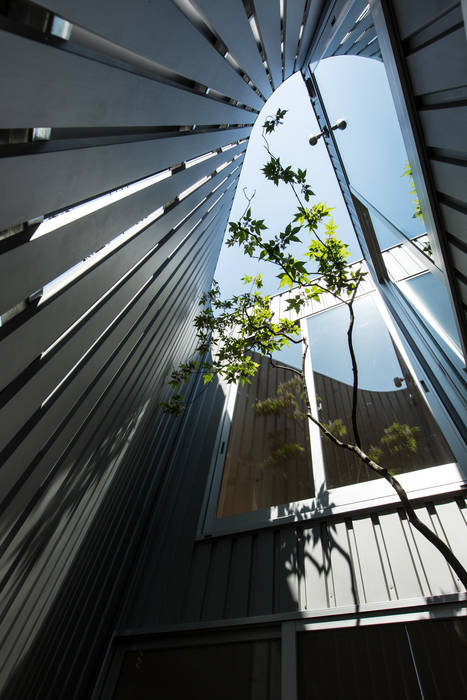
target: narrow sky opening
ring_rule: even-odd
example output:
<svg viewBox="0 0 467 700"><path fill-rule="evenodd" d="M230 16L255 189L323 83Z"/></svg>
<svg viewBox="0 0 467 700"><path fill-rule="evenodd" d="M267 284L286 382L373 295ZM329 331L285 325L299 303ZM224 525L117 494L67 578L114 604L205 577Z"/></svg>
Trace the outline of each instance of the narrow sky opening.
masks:
<svg viewBox="0 0 467 700"><path fill-rule="evenodd" d="M424 233L424 224L413 217L414 205L408 178L403 176L408 161L383 64L379 61L355 56L339 56L322 60L315 73L331 123L340 118L347 120L347 129L335 133L340 152L353 184L359 188L363 196L375 202L380 212L392 220L408 238ZM269 138L270 150L281 159L282 164L307 170L307 179L316 195L311 204L321 200L334 209L332 215L338 227L337 234L349 247L351 254L349 262L357 261L362 255L354 230L323 140L311 147L308 142L309 135L320 131L301 74L296 73L283 83L268 100L258 117L252 132L231 213L230 221L238 221L248 204L245 194L254 196L251 204L253 217L264 220L268 228L262 235L269 238L280 232L292 219L298 205L290 187L280 183L278 187L264 179L261 169L267 159L262 132L262 125L267 117L275 114L279 107L287 110L284 122ZM278 291L277 271L272 265L245 257L238 248L228 248L223 246L215 275L225 297L246 290L240 278L245 274L252 275L261 272L265 283L265 291L272 294ZM303 231L302 245L297 244L292 253L298 257L302 255L307 241ZM394 241L388 239L383 248L393 245Z"/></svg>
<svg viewBox="0 0 467 700"><path fill-rule="evenodd" d="M255 194L251 204L253 217L264 220L269 229L263 232L264 237L272 237L283 229L292 218L297 208L297 202L290 188L283 184L278 187L264 178L261 170L267 159L262 132L262 125L267 117L274 114L278 108L288 109L284 122L269 139L271 151L280 157L283 164L307 169L308 180L316 196L310 203L322 201L334 208L333 217L339 227L338 235L349 244L352 255L348 262L361 258L361 252L353 231L352 225L324 144L321 139L313 148L308 143L309 134L319 130L302 77L297 73L284 82L268 100L258 117L252 131L229 221L237 221L247 206L244 187L249 198ZM247 290L240 279L244 274L252 275L260 272L263 276L266 293L278 292L279 282L276 276L278 271L272 265L245 257L238 247L228 248L224 245L222 249L214 278L220 283L223 295L227 296ZM294 253L298 256L305 250L304 245L297 245Z"/></svg>

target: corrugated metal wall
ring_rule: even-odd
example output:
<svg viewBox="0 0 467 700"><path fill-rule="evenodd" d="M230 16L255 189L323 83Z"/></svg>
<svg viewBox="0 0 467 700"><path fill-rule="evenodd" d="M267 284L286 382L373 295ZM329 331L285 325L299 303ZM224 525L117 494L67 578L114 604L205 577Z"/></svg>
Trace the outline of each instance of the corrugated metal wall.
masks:
<svg viewBox="0 0 467 700"><path fill-rule="evenodd" d="M182 0L79 2L52 0L37 4L26 1L0 4L1 65L0 158L1 213L0 218L0 421L1 496L0 543L2 559L0 618L1 651L0 682L7 697L86 697L102 659L138 543L165 489L177 489L181 474L172 473L171 449L179 449L179 423L160 416L159 401L165 396L168 371L189 354L193 342L192 319L200 292L210 285L251 128L271 90L302 65L316 21L304 0L290 0L281 19L281 3L201 0L195 3Z"/></svg>
<svg viewBox="0 0 467 700"><path fill-rule="evenodd" d="M209 466L199 464L200 447L189 446L187 459L178 462L178 468L185 471L179 492L157 517L150 529L131 604L120 626L121 630L144 631L163 626L190 622L222 620L301 611L317 613L329 609L391 601L417 599L459 592L462 588L439 553L412 528L397 506L375 507L364 512L281 525L279 521L267 529L196 540L196 528L203 490L202 477ZM461 560L466 564L466 504L464 498L448 497L443 499L424 499L416 508L419 517L445 538ZM200 465L199 480L193 472L193 464ZM202 430L198 435L198 441L205 445Z"/></svg>

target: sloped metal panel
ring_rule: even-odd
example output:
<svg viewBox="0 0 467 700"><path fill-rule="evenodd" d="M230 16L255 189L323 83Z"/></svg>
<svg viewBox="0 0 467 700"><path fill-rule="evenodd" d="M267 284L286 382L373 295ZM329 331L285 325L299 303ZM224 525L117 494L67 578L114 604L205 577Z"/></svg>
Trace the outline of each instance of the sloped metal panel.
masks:
<svg viewBox="0 0 467 700"><path fill-rule="evenodd" d="M401 0L390 2L379 1L374 3L373 11L383 49L383 58L392 77L392 89L416 186L435 259L439 267L445 270L457 319L459 333L465 349L467 342L466 330L467 276L465 251L466 203L465 165L467 161L465 138L465 121L462 110L467 94L465 77L467 68L467 51L464 21L460 2L448 7L436 2L415 2L408 5ZM393 46L401 46L394 51Z"/></svg>
<svg viewBox="0 0 467 700"><path fill-rule="evenodd" d="M191 168L178 171L162 181L91 213L24 244L4 253L0 260L0 295L2 307L0 311L5 311L41 288L125 231L135 224L170 202L181 192L194 185L206 176L212 176L206 184L200 186L186 202L194 206L200 194L205 196L230 172L241 165L241 160L232 161L235 156L244 152L246 143L216 155ZM22 267L33 268L27 278L18 276L16 271ZM216 169L225 164L229 166L217 174Z"/></svg>
<svg viewBox="0 0 467 700"><path fill-rule="evenodd" d="M0 159L0 183L4 197L2 204L2 227L13 226L70 207L75 204L117 188L189 159L249 137L250 127L233 129L211 129L205 133L190 132L174 135L171 131L149 138L135 138L119 144L118 139L110 137L110 146L102 138L92 145L87 142L81 147L80 139L64 139L59 141L58 149L51 149L56 144L40 144L40 149L29 143L26 153L13 153Z"/></svg>
<svg viewBox="0 0 467 700"><path fill-rule="evenodd" d="M275 89L280 85L283 79L282 70L281 39L281 28L280 5L279 0L254 0L255 12L258 24L258 28L265 54L268 67L271 74L273 85Z"/></svg>
<svg viewBox="0 0 467 700"><path fill-rule="evenodd" d="M269 97L272 91L266 72L261 60L259 51L249 25L243 5L242 0L232 0L227 3L220 3L216 0L197 0L197 5L202 11L207 19L216 30L237 62L241 63L242 68L265 97Z"/></svg>
<svg viewBox="0 0 467 700"><path fill-rule="evenodd" d="M190 353L194 342L192 323L200 293L210 286L250 131L263 100L192 21L170 2L158 30L166 42L158 41L151 23L122 21L123 4L112 13L102 5L74 7L75 34L68 42L49 37L50 17L40 8L2 7L3 96L1 169L2 195L0 253L2 272L0 352L3 359L0 399L2 418L0 551L2 558L0 622L3 643L0 666L0 692L7 697L89 697L126 587L140 539L160 497L172 482L170 455L178 450L178 423L163 417L158 403L166 396L169 371ZM93 199L168 170L170 175L94 209ZM54 219L83 204L92 207L73 221ZM44 141L36 141L32 129L42 126L52 129ZM89 19L100 14L108 32ZM185 53L173 39L177 35L185 40ZM40 28L32 22L42 11L44 19ZM64 5L53 7L67 19Z"/></svg>
<svg viewBox="0 0 467 700"><path fill-rule="evenodd" d="M78 124L84 127L106 127L161 125L212 124L216 123L253 124L256 117L256 112L246 111L217 100L137 75L43 44L1 31L2 60L9 65L9 75L0 84L4 100L0 121L0 128L61 127L74 127ZM31 93L30 85L35 86L35 91Z"/></svg>
<svg viewBox="0 0 467 700"><path fill-rule="evenodd" d="M302 28L301 28L306 2L306 0L289 0L285 5L284 30L284 47L283 51L284 57L284 79L286 79L294 72L297 53L301 36Z"/></svg>
<svg viewBox="0 0 467 700"><path fill-rule="evenodd" d="M77 4L71 0L45 0L44 5L68 20L92 31L107 39L150 59L163 66L214 89L229 97L234 98L260 110L263 102L232 68L171 0L160 0L150 3L139 0L130 4L123 0L106 0L97 4L89 0ZM174 35L174 26L177 30L176 39ZM180 44L185 48L180 52Z"/></svg>

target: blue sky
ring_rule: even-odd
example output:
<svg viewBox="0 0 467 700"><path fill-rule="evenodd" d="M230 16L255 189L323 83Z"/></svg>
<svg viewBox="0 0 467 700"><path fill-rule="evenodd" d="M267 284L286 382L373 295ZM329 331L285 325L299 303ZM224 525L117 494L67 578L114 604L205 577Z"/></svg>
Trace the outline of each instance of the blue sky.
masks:
<svg viewBox="0 0 467 700"><path fill-rule="evenodd" d="M331 121L344 117L349 122L346 131L337 131L337 140L351 180L363 195L375 203L381 211L411 235L422 232L420 224L411 218L413 208L408 179L401 176L407 160L386 78L383 64L375 60L342 56L324 60L319 66L316 74ZM263 122L280 107L288 110L284 123L270 138L271 151L280 157L283 164L307 169L309 182L317 198L333 208L333 217L338 226L338 236L348 244L352 255L349 261L362 257L322 138L314 148L308 145L308 136L319 130L301 75L297 74L288 79L267 101L253 128L230 219L238 220L247 205L243 192L245 186L249 196L256 192L252 205L253 216L264 220L269 229L263 233L271 236L280 231L291 219L296 209L296 201L290 189L284 185L276 186L264 178L260 169L267 160L261 135ZM237 247L229 248L223 246L215 275L225 297L245 289L240 281L241 275L262 273L266 291L273 294L278 288L277 271L270 265L246 258ZM298 245L294 253L298 256L303 247Z"/></svg>

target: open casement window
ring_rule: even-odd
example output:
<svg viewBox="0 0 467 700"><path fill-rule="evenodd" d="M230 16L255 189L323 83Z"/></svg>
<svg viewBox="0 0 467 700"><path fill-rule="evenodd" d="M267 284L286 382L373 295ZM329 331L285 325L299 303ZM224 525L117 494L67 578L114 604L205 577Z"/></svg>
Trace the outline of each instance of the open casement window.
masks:
<svg viewBox="0 0 467 700"><path fill-rule="evenodd" d="M261 366L255 378L243 387L231 387L211 475L210 487L200 535L211 534L266 525L278 521L303 519L328 512L344 512L359 507L398 500L388 482L377 477L347 450L338 447L322 435L318 427L299 415L303 407L300 385L292 368L302 366L301 349L299 345L288 349L287 356L272 359L280 368L274 368L268 358L255 357ZM397 476L410 495L420 495L425 489L439 493L462 483L462 476L453 454L427 402L425 381L417 375L371 282L367 279L354 303L355 319L353 339L359 375L357 410L359 432L363 449ZM347 342L348 308L327 294L319 303L313 302L300 322L302 334L310 345L304 367L312 412L337 436L351 443L355 442L352 427L352 369ZM258 411L256 407L268 406L267 398L279 407L277 411Z"/></svg>
<svg viewBox="0 0 467 700"><path fill-rule="evenodd" d="M445 282L445 275L436 265L432 257L430 243L426 233L410 237L408 232L400 229L359 193L352 188L353 200L371 257L374 268L378 271L380 280L394 284L402 294L405 302L414 312L453 365L460 370L464 367L464 358L452 308Z"/></svg>

